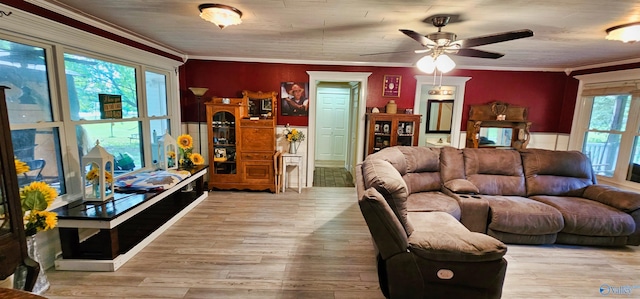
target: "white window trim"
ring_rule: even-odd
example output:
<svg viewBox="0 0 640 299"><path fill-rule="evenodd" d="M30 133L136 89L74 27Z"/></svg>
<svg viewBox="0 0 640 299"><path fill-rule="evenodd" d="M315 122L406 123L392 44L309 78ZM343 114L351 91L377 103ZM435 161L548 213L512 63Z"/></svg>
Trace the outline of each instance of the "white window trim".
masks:
<svg viewBox="0 0 640 299"><path fill-rule="evenodd" d="M11 17L3 18L3 25L0 29L0 38L45 48L48 61L53 61L59 66L64 64L63 53L80 53L87 56L128 65L133 65L140 74L137 80L144 80L144 70L151 70L155 72L167 74L167 94L168 116L163 119L171 119L171 132L181 132L179 76L178 68L183 62L149 52L59 23L15 8L4 4L0 4L0 9L12 12ZM46 127L58 127L61 141L60 147L63 154L62 160L67 194L59 197L53 204L52 209L61 206L72 200L76 200L81 196L78 175L78 167L79 158L74 144L68 144L67 140L75 135L75 130L71 130L67 127L71 122L68 118L69 105L67 100L66 79L63 67L57 67L57 74L55 69L48 70L51 101L53 110L53 123L48 123ZM175 55L185 60L185 55L157 45L151 46L169 54ZM144 145L151 139L148 125L143 124ZM138 121L145 117L142 113L146 113L146 104L139 105L139 116ZM143 92L138 91L139 100L147 101ZM151 157L150 150L145 147L145 157ZM113 32L114 28L99 27L102 29ZM68 16L73 12L62 13ZM140 40L129 38L140 43ZM141 43L149 44L149 40ZM59 90L59 86L65 87Z"/></svg>
<svg viewBox="0 0 640 299"><path fill-rule="evenodd" d="M615 71L584 75L581 75L573 77L580 81L579 84L569 143L569 150L574 150L581 151L584 140L584 132L588 130L589 123L591 115L591 107L592 97L582 97L585 84L603 83L621 81L625 81L640 80L640 69L631 69L629 70ZM624 163L617 163L613 178L597 176L598 181L602 183L636 191L640 191L640 183L631 182L626 180ZM619 160L624 158L628 161L632 151L633 144L620 144ZM638 128L640 120L631 113L627 126L627 130L634 130ZM630 111L638 111L640 104L636 97L632 97Z"/></svg>

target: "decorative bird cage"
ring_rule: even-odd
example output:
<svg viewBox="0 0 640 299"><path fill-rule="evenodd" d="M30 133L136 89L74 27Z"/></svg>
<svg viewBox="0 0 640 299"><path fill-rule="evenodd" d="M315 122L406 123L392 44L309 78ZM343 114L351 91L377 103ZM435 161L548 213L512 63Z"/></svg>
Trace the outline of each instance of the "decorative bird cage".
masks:
<svg viewBox="0 0 640 299"><path fill-rule="evenodd" d="M86 155L82 157L83 184L84 188L83 197L84 201L106 201L114 197L114 156L109 154L100 144L98 139L94 148L89 151Z"/></svg>
<svg viewBox="0 0 640 299"><path fill-rule="evenodd" d="M177 156L178 148L176 139L169 134L167 130L161 138L163 139L159 143L159 153L158 151L159 167L161 169L178 169Z"/></svg>

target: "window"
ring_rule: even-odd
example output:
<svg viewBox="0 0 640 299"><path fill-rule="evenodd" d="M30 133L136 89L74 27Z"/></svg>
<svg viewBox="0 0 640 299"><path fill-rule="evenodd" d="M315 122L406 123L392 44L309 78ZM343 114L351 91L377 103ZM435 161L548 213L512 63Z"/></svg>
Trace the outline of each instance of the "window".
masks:
<svg viewBox="0 0 640 299"><path fill-rule="evenodd" d="M142 138L142 126L138 120L139 112L136 71L134 67L93 58L80 55L64 53L65 70L69 96L70 118L76 125L75 127L79 157L83 156L95 146L97 142L114 156L116 174L130 171L144 167L144 156ZM117 95L121 101L121 118L109 118L101 113L100 95ZM118 163L118 161L126 161L126 163Z"/></svg>
<svg viewBox="0 0 640 299"><path fill-rule="evenodd" d="M15 157L28 164L31 170L18 178L19 184L23 186L35 180L44 180L57 190L61 194L67 194L65 186L59 130L62 123L54 121L51 98L47 55L51 47L33 45L5 40L0 40L0 84L9 87L6 91L6 99L11 127L11 134Z"/></svg>
<svg viewBox="0 0 640 299"><path fill-rule="evenodd" d="M167 63L166 59L115 50L125 47L116 43L112 44L113 56L103 53L87 40L82 42L90 50L49 42L41 42L4 33L0 30L0 85L7 86L6 99L10 115L11 133L16 157L29 164L31 171L17 178L21 186L35 180L45 181L58 190L61 196L54 204L54 208L81 197L82 173L79 160L98 142L115 157L116 175L152 166L158 149L158 141L164 133L179 129L178 122L173 120L179 108L179 101L170 101L171 96L177 97L177 75L175 62ZM121 117L107 117L101 112L100 95L118 96L121 101ZM83 35L88 40L107 42L99 38ZM80 40L77 35L65 41ZM156 61L159 65L147 65Z"/></svg>
<svg viewBox="0 0 640 299"><path fill-rule="evenodd" d="M613 178L618 156L620 152L621 139L626 127L631 99L631 95L606 95L604 96L595 96L588 101L592 103L591 108L591 115L587 132L586 132L583 145L582 150L590 159L596 174Z"/></svg>
<svg viewBox="0 0 640 299"><path fill-rule="evenodd" d="M636 183L640 183L640 121L636 115L640 115L640 80L588 82L591 80L585 80L579 102L576 106L578 119L577 124L573 129L572 136L576 140L573 144L590 158L594 171L602 180L615 184L626 185L637 188Z"/></svg>

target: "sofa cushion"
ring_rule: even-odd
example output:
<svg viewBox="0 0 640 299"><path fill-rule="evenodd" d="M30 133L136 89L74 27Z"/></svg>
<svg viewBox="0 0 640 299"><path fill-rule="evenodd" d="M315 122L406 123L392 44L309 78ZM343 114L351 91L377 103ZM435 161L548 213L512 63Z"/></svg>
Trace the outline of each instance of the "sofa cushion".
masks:
<svg viewBox="0 0 640 299"><path fill-rule="evenodd" d="M476 194L480 192L478 188L472 183L469 181L465 179L454 179L448 181L444 183L444 187L445 187L455 193L466 194Z"/></svg>
<svg viewBox="0 0 640 299"><path fill-rule="evenodd" d="M403 176L403 178L408 188L408 193L415 193L431 191L440 191L442 186L439 172L423 172L413 173L409 172Z"/></svg>
<svg viewBox="0 0 640 299"><path fill-rule="evenodd" d="M456 179L465 179L464 164L464 160L462 150L451 147L442 147L440 154L440 169L442 180L445 183L451 180Z"/></svg>
<svg viewBox="0 0 640 299"><path fill-rule="evenodd" d="M407 201L407 209L409 213L414 212L428 212L439 211L448 213L458 220L460 219L461 211L458 202L453 198L444 194L444 193L437 191L427 192L414 193L408 196ZM414 227L418 225L409 218Z"/></svg>
<svg viewBox="0 0 640 299"><path fill-rule="evenodd" d="M406 175L408 167L406 163L406 159L402 153L397 146L392 147L388 147L368 156L365 160L367 159L371 159L384 160L389 162L401 175Z"/></svg>
<svg viewBox="0 0 640 299"><path fill-rule="evenodd" d="M365 189L373 187L382 194L402 224L409 235L413 232L413 227L407 219L407 214L406 201L408 194L407 187L399 172L388 162L384 160L372 159L366 159L362 164L362 170Z"/></svg>
<svg viewBox="0 0 640 299"><path fill-rule="evenodd" d="M422 221L432 225L421 226L408 238L410 250L422 258L439 261L472 262L481 262L498 260L502 258L508 249L505 244L489 236L480 233L470 232L460 223L449 214L441 212L429 212L425 213L419 213Z"/></svg>
<svg viewBox="0 0 640 299"><path fill-rule="evenodd" d="M531 199L542 202L555 208L561 213L564 219L564 227L561 232L588 236L624 236L629 235L635 231L636 226L633 218L628 214L599 202L579 197L540 196L532 196Z"/></svg>
<svg viewBox="0 0 640 299"><path fill-rule="evenodd" d="M587 186L597 183L590 161L587 156L577 151L555 151L539 149L524 149L520 151L526 179L527 196L538 195L581 196Z"/></svg>
<svg viewBox="0 0 640 299"><path fill-rule="evenodd" d="M440 149L438 148L421 147L411 146L398 146L397 149L403 153L406 160L407 172L411 172L415 173L422 172L440 172Z"/></svg>
<svg viewBox="0 0 640 299"><path fill-rule="evenodd" d="M409 189L409 193L415 193L429 191L439 191L442 185L439 171L440 167L440 150L436 148L419 147L409 146L397 146L396 148L402 153L406 161L406 173L402 175Z"/></svg>
<svg viewBox="0 0 640 299"><path fill-rule="evenodd" d="M586 188L583 197L597 201L627 213L631 213L639 209L640 209L640 193L622 190L612 186L602 185L591 185Z"/></svg>
<svg viewBox="0 0 640 299"><path fill-rule="evenodd" d="M492 230L522 235L539 235L554 234L562 230L564 226L564 221L560 212L554 208L543 203L527 198L516 196L484 196L480 196L489 202L490 210L490 218L488 228Z"/></svg>
<svg viewBox="0 0 640 299"><path fill-rule="evenodd" d="M471 182L479 189L479 193L491 195L509 195L524 196L526 193L524 175L520 155L517 151L504 149L485 149L465 148L463 151L465 175L467 180Z"/></svg>

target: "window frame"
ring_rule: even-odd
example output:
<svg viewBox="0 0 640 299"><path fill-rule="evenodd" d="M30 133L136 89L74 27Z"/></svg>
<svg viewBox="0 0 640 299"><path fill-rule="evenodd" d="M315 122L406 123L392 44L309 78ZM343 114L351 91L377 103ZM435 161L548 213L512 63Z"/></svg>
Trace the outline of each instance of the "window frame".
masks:
<svg viewBox="0 0 640 299"><path fill-rule="evenodd" d="M82 185L79 156L74 142L69 143L68 140L76 140L75 126L80 122L70 120L68 97L64 64L64 53L76 54L134 67L137 73L136 80L138 103L138 118L127 119L142 122L141 142L144 153L145 169L152 168L152 149L150 145L151 137L149 121L156 119L169 120L170 131L176 134L181 131L179 77L178 67L183 63L85 32L80 32L65 25L12 9L14 13L4 28L0 28L0 39L20 43L45 49L48 85L50 92L52 115L53 121L33 124L19 124L11 125L11 130L38 128L54 128L58 130L62 155L59 161L64 172L62 176L67 193L58 197L52 205L51 210L82 197ZM145 74L146 70L166 76L167 116L147 117ZM25 21L32 25L27 27L21 26Z"/></svg>
<svg viewBox="0 0 640 299"><path fill-rule="evenodd" d="M640 86L640 69L607 72L585 75L575 76L576 79L580 80L579 84L578 91L569 143L569 149L574 150L581 151L587 132L594 131L589 129L590 122L593 103L594 95L583 95L586 84L602 84L626 81L637 81ZM640 94L626 92L632 96L625 131L621 131L611 130L610 132L621 132L620 148L613 176L609 177L597 175L597 179L599 182L637 191L640 191L640 183L627 181L628 168L631 161L631 156L633 152L634 140L636 136L640 136L640 118L631 116L640 115Z"/></svg>

